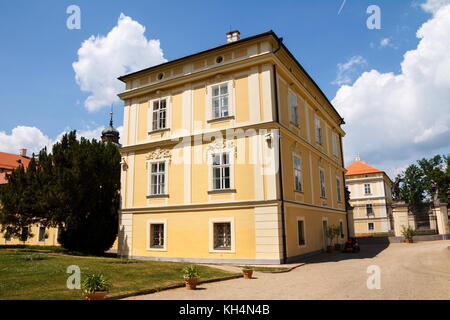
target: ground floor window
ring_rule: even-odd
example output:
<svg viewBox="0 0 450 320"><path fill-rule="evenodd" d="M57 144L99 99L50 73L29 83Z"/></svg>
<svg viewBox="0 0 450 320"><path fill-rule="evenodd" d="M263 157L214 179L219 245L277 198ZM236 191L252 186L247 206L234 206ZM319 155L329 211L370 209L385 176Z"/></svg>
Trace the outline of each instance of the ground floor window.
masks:
<svg viewBox="0 0 450 320"><path fill-rule="evenodd" d="M374 223L368 223L368 227L369 231L373 231L374 229Z"/></svg>
<svg viewBox="0 0 450 320"><path fill-rule="evenodd" d="M342 240L343 239L345 235L344 234L343 222L341 220L339 223L340 232L340 236Z"/></svg>
<svg viewBox="0 0 450 320"><path fill-rule="evenodd" d="M214 223L213 231L214 233L213 238L214 236L214 250L231 250L231 223L229 222L222 222L218 223Z"/></svg>
<svg viewBox="0 0 450 320"><path fill-rule="evenodd" d="M23 227L22 230L20 237L20 241L24 242L28 240L29 234L29 228L27 227Z"/></svg>
<svg viewBox="0 0 450 320"><path fill-rule="evenodd" d="M298 245L300 246L304 246L306 245L305 236L305 229L304 220L300 220L300 218L297 222L298 238Z"/></svg>
<svg viewBox="0 0 450 320"><path fill-rule="evenodd" d="M39 228L39 232L38 241L41 242L45 241L46 237L46 228L42 226Z"/></svg>
<svg viewBox="0 0 450 320"><path fill-rule="evenodd" d="M165 239L165 231L164 224L162 223L151 223L150 226L150 248L160 249L164 248Z"/></svg>
<svg viewBox="0 0 450 320"><path fill-rule="evenodd" d="M11 227L7 227L5 231L4 237L5 241L9 242L10 241L12 240L12 229Z"/></svg>

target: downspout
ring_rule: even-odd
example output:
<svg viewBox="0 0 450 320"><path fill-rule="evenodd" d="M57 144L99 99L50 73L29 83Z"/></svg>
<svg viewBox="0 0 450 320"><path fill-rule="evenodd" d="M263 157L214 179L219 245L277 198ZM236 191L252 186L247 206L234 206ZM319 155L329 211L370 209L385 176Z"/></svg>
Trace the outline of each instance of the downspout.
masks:
<svg viewBox="0 0 450 320"><path fill-rule="evenodd" d="M345 174L343 171L342 176L343 180L343 184L344 190L343 188L344 194L344 198L346 214L347 235L347 238L349 238L350 232L348 217L347 206L347 202L345 198L345 195L347 186L346 185ZM339 141L341 153L341 160L342 168L345 168L343 152L343 148L342 139L341 135L339 135Z"/></svg>
<svg viewBox="0 0 450 320"><path fill-rule="evenodd" d="M285 216L284 201L283 178L282 161L282 149L281 136L280 133L278 138L279 148L278 156L279 166L279 177L280 193L281 211L282 237L282 264L287 263L287 255L286 232ZM273 68L273 74L275 106L275 120L278 124L280 121L279 109L278 98L277 73L276 66L274 63ZM278 41L279 46L274 52L273 50L274 55L281 47L281 43L282 39L281 37Z"/></svg>

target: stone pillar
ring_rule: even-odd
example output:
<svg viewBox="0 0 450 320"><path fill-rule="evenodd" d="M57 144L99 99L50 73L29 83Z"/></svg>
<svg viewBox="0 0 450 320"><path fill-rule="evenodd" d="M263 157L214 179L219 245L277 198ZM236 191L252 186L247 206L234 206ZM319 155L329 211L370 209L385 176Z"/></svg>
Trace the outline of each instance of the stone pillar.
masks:
<svg viewBox="0 0 450 320"><path fill-rule="evenodd" d="M429 220L430 228L431 230L435 230L437 231L436 215L435 214L433 208L432 211L429 215Z"/></svg>
<svg viewBox="0 0 450 320"><path fill-rule="evenodd" d="M408 204L404 202L398 202L393 204L392 205L393 210L394 228L395 235L396 237L400 237L402 236L402 232L403 226L408 229L409 223L408 208Z"/></svg>
<svg viewBox="0 0 450 320"><path fill-rule="evenodd" d="M348 237L350 238L355 237L355 233L354 231L355 227L354 224L353 207L349 207L351 208L347 208L347 219L348 223L349 233Z"/></svg>
<svg viewBox="0 0 450 320"><path fill-rule="evenodd" d="M435 205L432 210L433 210L433 214L436 216L437 230L439 234L443 235L448 234L450 234L450 229L448 219L448 213L447 204L445 203L440 203L439 205Z"/></svg>

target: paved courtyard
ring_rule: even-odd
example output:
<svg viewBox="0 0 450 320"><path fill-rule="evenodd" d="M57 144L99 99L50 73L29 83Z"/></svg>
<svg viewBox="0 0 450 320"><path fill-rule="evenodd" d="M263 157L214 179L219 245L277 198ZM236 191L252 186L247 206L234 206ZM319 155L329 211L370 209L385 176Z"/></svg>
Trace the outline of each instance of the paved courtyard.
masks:
<svg viewBox="0 0 450 320"><path fill-rule="evenodd" d="M406 244L400 243L385 245L363 245L360 254L347 254L339 253L316 256L305 264L287 273L272 274L255 272L252 280L237 279L201 285L197 291L189 291L183 288L165 291L158 293L128 298L133 299L169 300L173 299L188 300L225 299L278 299L282 300L315 299L450 299L450 241L435 241ZM381 271L381 289L368 290L367 285L369 275L366 268L372 265L379 266Z"/></svg>

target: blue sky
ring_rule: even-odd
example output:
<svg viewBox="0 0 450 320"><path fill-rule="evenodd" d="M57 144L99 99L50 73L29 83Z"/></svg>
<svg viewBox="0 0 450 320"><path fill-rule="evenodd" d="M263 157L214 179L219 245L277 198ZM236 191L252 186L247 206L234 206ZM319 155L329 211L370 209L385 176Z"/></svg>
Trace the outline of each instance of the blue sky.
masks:
<svg viewBox="0 0 450 320"><path fill-rule="evenodd" d="M27 1L0 1L0 36L2 40L0 50L0 95L2 99L0 129L6 135L11 135L11 130L18 126L36 127L45 135L53 139L66 129L90 130L107 124L109 107L92 112L84 108L84 101L91 93L82 91L76 81L72 63L78 60L77 52L83 41L91 36L106 35L116 24L121 12L146 27L146 39L159 39L165 58L170 60L224 43L225 34L230 28L239 29L244 37L272 29L277 33L331 100L335 97L340 86L335 83L339 64L344 64L353 57L361 57L365 63L356 64L349 75L352 81L364 71L375 69L381 73L390 72L399 73L405 51L416 49L419 40L415 35L421 25L433 16L416 4L424 1L379 1L348 0L338 16L343 0L267 1L230 1L226 3L206 1L66 1L57 0ZM380 6L382 14L382 30L370 30L366 27L367 7L372 4ZM73 3L81 8L81 30L69 30L66 26L66 8ZM115 109L115 123L120 126L123 118L122 104L118 102ZM380 44L383 39L390 39L385 47Z"/></svg>

